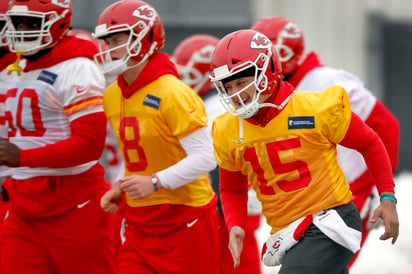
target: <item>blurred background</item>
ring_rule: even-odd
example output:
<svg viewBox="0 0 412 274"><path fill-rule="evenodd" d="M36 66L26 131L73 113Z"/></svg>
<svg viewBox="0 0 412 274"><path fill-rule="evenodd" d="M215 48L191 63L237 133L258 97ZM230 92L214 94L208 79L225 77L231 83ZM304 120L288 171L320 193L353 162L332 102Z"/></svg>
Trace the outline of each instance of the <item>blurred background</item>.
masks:
<svg viewBox="0 0 412 274"><path fill-rule="evenodd" d="M316 51L325 65L347 70L359 76L376 97L383 101L399 120L401 125L401 144L398 173L412 168L408 157L412 154L412 129L409 125L409 119L412 115L412 107L408 103L412 96L412 0L351 0L341 1L319 0L174 0L147 0L159 13L166 29L166 44L163 50L170 54L181 40L194 33L208 33L220 38L230 32L244 28L248 28L258 19L271 15L285 16L299 25L305 35L306 49ZM86 29L93 32L98 17L105 8L116 1L104 0L73 0L73 27Z"/></svg>

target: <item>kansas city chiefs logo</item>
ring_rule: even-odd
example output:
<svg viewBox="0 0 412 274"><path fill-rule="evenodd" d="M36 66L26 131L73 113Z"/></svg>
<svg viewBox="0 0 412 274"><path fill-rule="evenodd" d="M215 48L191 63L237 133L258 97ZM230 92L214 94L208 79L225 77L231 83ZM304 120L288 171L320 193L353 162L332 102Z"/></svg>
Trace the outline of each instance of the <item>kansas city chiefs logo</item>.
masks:
<svg viewBox="0 0 412 274"><path fill-rule="evenodd" d="M300 38L302 35L301 29L295 24L291 22L289 22L289 23L285 25L280 35L283 37L281 38Z"/></svg>
<svg viewBox="0 0 412 274"><path fill-rule="evenodd" d="M52 0L51 3L57 6L64 8L70 8L71 0Z"/></svg>
<svg viewBox="0 0 412 274"><path fill-rule="evenodd" d="M151 6L147 5L143 5L134 10L133 12L133 16L149 21L154 21L156 16L156 12L155 11Z"/></svg>
<svg viewBox="0 0 412 274"><path fill-rule="evenodd" d="M270 47L271 43L269 39L264 35L260 33L256 33L252 38L250 42L250 47L254 49L265 49L269 47Z"/></svg>
<svg viewBox="0 0 412 274"><path fill-rule="evenodd" d="M211 62L213 52L215 47L211 45L208 45L202 48L198 51L199 59L204 60L205 63L210 62Z"/></svg>

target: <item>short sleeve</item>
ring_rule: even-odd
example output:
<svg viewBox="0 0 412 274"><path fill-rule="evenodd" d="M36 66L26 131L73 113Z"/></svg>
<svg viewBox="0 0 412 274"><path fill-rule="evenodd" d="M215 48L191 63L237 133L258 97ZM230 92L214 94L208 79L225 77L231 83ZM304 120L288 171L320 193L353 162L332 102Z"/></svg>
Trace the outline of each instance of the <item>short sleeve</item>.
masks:
<svg viewBox="0 0 412 274"><path fill-rule="evenodd" d="M228 137L223 129L231 130L225 126L225 122L224 124L225 119L224 119L226 115L222 115L217 117L214 121L212 125L212 133L214 148L214 153L215 159L217 163L220 167L225 169L229 171L238 171L238 168L236 167L234 157L231 152L232 150L230 142Z"/></svg>
<svg viewBox="0 0 412 274"><path fill-rule="evenodd" d="M332 143L339 143L344 137L349 127L350 122L352 113L348 95L343 87L339 86L333 86L326 89L322 92L318 102L317 101L318 106L314 106L320 110L317 118L321 121L322 131L328 138Z"/></svg>
<svg viewBox="0 0 412 274"><path fill-rule="evenodd" d="M180 139L184 138L199 129L207 126L208 119L207 118L205 107L201 98L192 90L188 87L182 84L176 84L170 93L161 103L161 109L163 116L173 135Z"/></svg>
<svg viewBox="0 0 412 274"><path fill-rule="evenodd" d="M63 76L58 82L58 88L54 89L59 93L58 95L64 107L64 110L70 121L72 121L79 117L90 114L103 111L102 105L102 101L105 85L105 80L103 75L95 64L90 60L86 58L76 58L62 63L58 70L62 71L59 75Z"/></svg>

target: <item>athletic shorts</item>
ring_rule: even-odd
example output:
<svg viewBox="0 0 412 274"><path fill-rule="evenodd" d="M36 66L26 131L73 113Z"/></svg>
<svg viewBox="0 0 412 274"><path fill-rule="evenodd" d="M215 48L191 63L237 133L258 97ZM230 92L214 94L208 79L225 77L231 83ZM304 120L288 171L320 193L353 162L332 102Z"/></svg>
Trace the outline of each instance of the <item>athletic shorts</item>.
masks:
<svg viewBox="0 0 412 274"><path fill-rule="evenodd" d="M56 273L63 274L86 273L115 274L113 242L113 214L104 212L100 205L100 198L103 193L97 193L95 196L71 209L58 215L45 218L28 220L15 215L11 209L8 216L5 220L1 242L1 266L0 273L5 274L30 273Z"/></svg>
<svg viewBox="0 0 412 274"><path fill-rule="evenodd" d="M212 207L202 215L195 219L181 225L181 227L166 233L145 233L133 227L126 222L125 233L126 240L121 248L118 261L118 270L117 274L128 274L132 273L147 274L219 274L219 241L217 211L215 207Z"/></svg>
<svg viewBox="0 0 412 274"><path fill-rule="evenodd" d="M315 225L311 224L305 232L304 237L286 253L280 269L279 274L348 274L348 264L354 255L350 250L338 244L330 239L318 229ZM346 224L346 225L359 231L361 231L361 221L359 213L354 204L350 202L350 204L334 208L342 218Z"/></svg>

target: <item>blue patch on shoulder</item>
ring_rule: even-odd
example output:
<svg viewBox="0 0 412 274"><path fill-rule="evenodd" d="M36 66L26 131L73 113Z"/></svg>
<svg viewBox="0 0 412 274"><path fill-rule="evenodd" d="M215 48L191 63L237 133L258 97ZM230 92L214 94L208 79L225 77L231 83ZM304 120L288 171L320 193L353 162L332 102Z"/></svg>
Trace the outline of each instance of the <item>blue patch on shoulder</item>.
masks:
<svg viewBox="0 0 412 274"><path fill-rule="evenodd" d="M50 72L46 70L42 70L37 79L38 80L43 81L51 85L53 85L55 82L58 76L57 74Z"/></svg>
<svg viewBox="0 0 412 274"><path fill-rule="evenodd" d="M294 117L289 117L288 120L288 129L303 129L307 128L308 129L315 128L315 125L314 116L298 116Z"/></svg>
<svg viewBox="0 0 412 274"><path fill-rule="evenodd" d="M143 105L144 105L157 109L159 109L161 99L158 97L149 94L144 98Z"/></svg>

